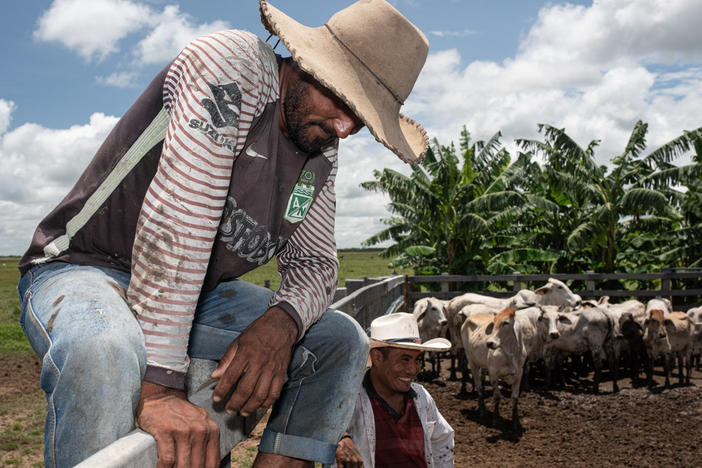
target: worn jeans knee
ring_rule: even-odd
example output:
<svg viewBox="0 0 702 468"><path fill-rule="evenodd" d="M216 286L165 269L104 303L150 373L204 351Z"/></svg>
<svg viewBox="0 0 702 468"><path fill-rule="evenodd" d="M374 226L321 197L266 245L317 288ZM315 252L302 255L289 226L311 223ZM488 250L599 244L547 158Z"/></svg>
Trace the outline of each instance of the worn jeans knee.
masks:
<svg viewBox="0 0 702 468"><path fill-rule="evenodd" d="M310 327L305 336L296 347L288 371L289 378L283 389L283 393L274 406L259 447L260 451L327 463L333 463L338 440L348 426L365 368L368 354L368 338L355 320L340 311L328 310L319 321Z"/></svg>
<svg viewBox="0 0 702 468"><path fill-rule="evenodd" d="M124 293L128 283L128 276L113 270L57 263L33 268L23 276L19 286L22 303L21 322L31 344L42 360L41 385L47 396L47 414L45 436L45 462L47 466L72 466L101 448L129 432L134 426L133 414L138 402L141 380L145 366L145 355L143 335L137 321L129 310Z"/></svg>

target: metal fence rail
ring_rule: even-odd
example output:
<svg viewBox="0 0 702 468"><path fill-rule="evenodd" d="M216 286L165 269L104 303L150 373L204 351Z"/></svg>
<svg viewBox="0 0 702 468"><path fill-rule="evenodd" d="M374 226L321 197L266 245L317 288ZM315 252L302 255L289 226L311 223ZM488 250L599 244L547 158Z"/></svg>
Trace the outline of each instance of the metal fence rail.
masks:
<svg viewBox="0 0 702 468"><path fill-rule="evenodd" d="M388 312L394 311L401 308L401 304L397 302L397 299L403 296L402 292L405 284L405 276L392 276L387 278L367 279L364 281L368 284L362 287L340 300L331 305L331 308L345 312L356 319L364 329L367 329L373 319ZM347 288L350 286L347 280Z"/></svg>

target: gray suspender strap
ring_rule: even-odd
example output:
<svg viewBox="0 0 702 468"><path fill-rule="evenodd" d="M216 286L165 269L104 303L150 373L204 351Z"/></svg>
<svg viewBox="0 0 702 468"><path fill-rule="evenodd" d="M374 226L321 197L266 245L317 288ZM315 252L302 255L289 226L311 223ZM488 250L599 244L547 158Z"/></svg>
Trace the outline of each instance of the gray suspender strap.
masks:
<svg viewBox="0 0 702 468"><path fill-rule="evenodd" d="M122 157L111 172L90 197L80 211L66 223L66 232L44 247L44 258L34 260L33 263L43 263L67 250L73 237L89 220L114 191L128 174L153 147L165 138L170 116L166 109L162 108L161 110L130 148Z"/></svg>

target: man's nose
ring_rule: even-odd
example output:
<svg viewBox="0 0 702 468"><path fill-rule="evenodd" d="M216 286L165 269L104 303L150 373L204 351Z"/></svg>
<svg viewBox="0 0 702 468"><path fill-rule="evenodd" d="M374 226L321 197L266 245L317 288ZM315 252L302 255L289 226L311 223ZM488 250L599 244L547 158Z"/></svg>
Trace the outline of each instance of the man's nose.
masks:
<svg viewBox="0 0 702 468"><path fill-rule="evenodd" d="M335 131L338 138L343 139L357 132L360 126L356 119L344 112L342 112L338 117L333 120L333 127Z"/></svg>

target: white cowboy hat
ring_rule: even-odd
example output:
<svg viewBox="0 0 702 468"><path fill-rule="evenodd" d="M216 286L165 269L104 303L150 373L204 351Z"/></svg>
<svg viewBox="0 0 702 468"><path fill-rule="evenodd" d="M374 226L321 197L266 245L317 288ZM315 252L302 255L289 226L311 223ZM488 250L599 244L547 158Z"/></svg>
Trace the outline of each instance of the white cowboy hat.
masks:
<svg viewBox="0 0 702 468"><path fill-rule="evenodd" d="M342 100L362 120L374 137L407 163L421 162L428 147L428 139L423 127L398 111L408 96L425 62L428 51L428 41L423 33L385 0L361 0L336 13L322 26L315 28L304 26L286 15L265 0L259 0L262 23L270 33L278 36L301 69L308 73Z"/></svg>
<svg viewBox="0 0 702 468"><path fill-rule="evenodd" d="M451 347L451 343L447 340L443 338L435 338L422 343L419 333L417 322L413 315L408 313L400 312L382 316L375 319L371 322L370 329L370 349L382 347L391 347L411 349L427 351L448 351Z"/></svg>

